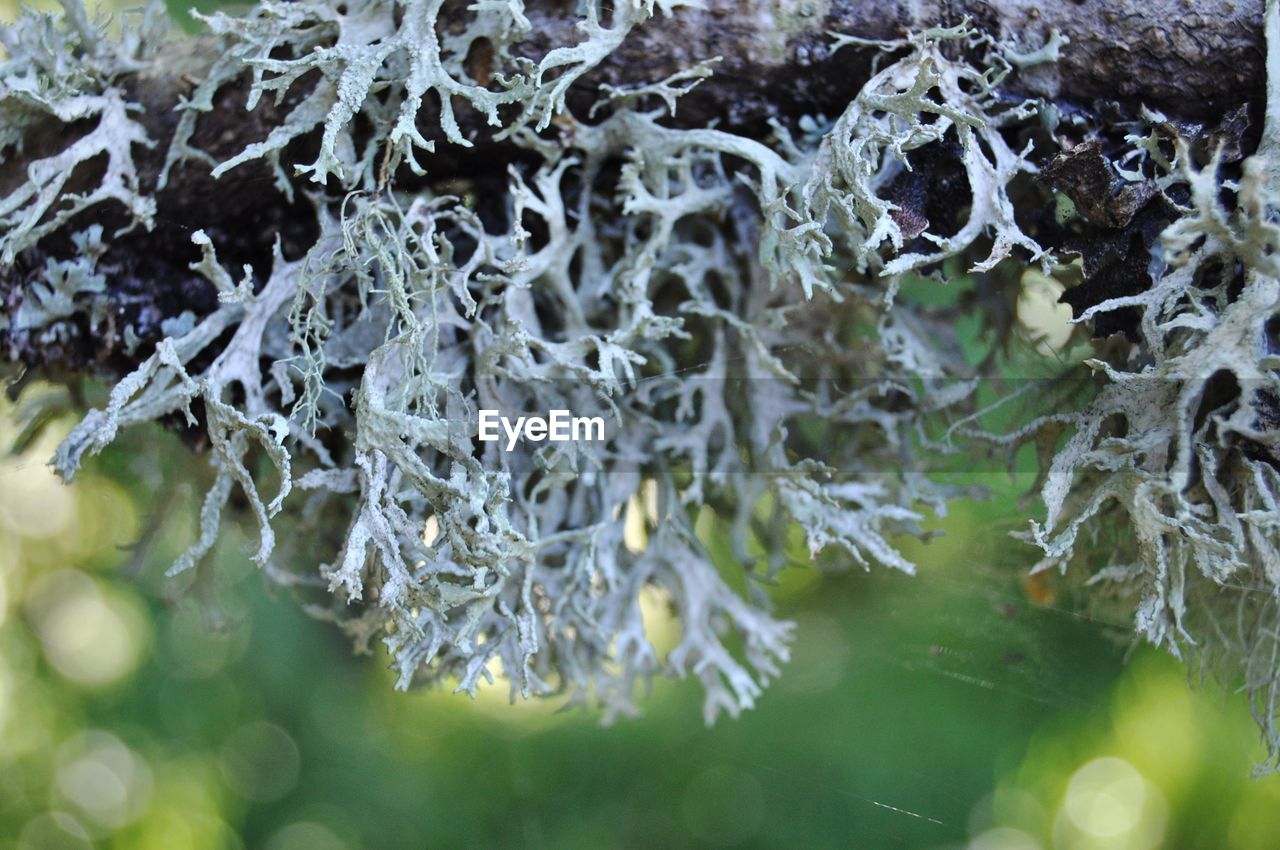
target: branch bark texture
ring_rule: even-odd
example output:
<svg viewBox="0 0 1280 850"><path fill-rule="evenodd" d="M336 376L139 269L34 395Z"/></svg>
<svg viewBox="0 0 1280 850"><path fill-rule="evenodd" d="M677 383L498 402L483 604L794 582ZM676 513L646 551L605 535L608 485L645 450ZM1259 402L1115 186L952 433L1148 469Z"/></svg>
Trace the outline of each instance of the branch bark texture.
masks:
<svg viewBox="0 0 1280 850"><path fill-rule="evenodd" d="M712 57L721 56L712 76L682 98L668 125L688 127L720 126L746 137L767 135L769 118L791 123L804 114L838 115L869 77L880 50L870 47L833 50L832 32L878 41L970 19L979 29L1029 55L1059 36L1067 40L1055 60L1019 69L1007 87L1008 98L1043 97L1067 108L1105 109L1110 102L1132 117L1145 105L1183 121L1214 121L1261 99L1264 60L1261 0L1071 0L1067 2L895 0L874 3L851 0L709 0L703 8L681 8L638 24L604 60L571 88L566 103L581 117L597 99L600 84L620 86L657 82ZM215 180L202 163L180 163L162 190L156 184L180 116L175 110L219 57L219 40L207 35L173 43L123 80L131 100L144 107L137 118L157 145L136 152L140 189L156 199L156 226L114 247L116 288L135 291L128 318L144 332L187 304L203 312L211 305L207 284L186 268L197 256L188 236L197 229L211 233L226 263L266 268L277 236L290 256L307 244L306 215L275 188L272 174L260 160L234 169ZM191 144L219 161L272 134L315 81L305 77L292 85L279 105L266 98L247 111L248 74L222 87L196 125ZM462 131L476 146L468 150L446 141L430 104L422 110L418 130L437 147L424 161L431 182L487 174L502 180L502 164L522 155L515 147L493 142L494 130L464 103L458 105ZM536 62L555 48L582 42L576 3L543 1L528 8L529 34L512 52ZM55 121L36 125L24 132L19 154L0 164L0 196L26 180L26 164L63 145L65 126ZM44 253L66 253L70 243L55 234L36 252L0 274L0 295L21 289L26 272L39 269ZM55 360L75 366L113 363L112 355L82 344L77 351L9 351L26 361ZM460 28L470 13L460 4L441 11L439 31ZM487 65L482 50L474 50L465 67L477 79L507 70ZM124 227L129 221L116 210L101 207L96 213L107 227ZM290 150L302 162L314 153L315 138L298 140ZM79 168L66 189L97 176Z"/></svg>
<svg viewBox="0 0 1280 850"><path fill-rule="evenodd" d="M841 108L865 80L872 51L831 53L831 31L868 39L892 39L931 27L955 25L968 17L982 30L1029 53L1046 44L1055 30L1070 40L1057 61L1020 74L1014 92L1085 105L1106 99L1167 110L1176 118L1205 118L1262 94L1264 55L1261 0L992 0L884 0L808 0L772 2L749 0L711 0L705 9L681 9L675 16L653 18L637 29L601 67L593 79L616 84L643 78L658 80L711 55L724 57L713 78L690 96L699 118L720 117L731 124L750 123L764 116ZM570 38L564 10L541 6L530 16L535 25L529 47L534 55Z"/></svg>

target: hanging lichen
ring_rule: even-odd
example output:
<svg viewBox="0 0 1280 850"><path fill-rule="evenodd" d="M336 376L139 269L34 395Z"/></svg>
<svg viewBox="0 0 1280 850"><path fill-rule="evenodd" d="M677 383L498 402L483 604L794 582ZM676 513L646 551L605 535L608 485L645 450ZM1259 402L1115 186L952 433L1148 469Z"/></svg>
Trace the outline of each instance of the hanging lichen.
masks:
<svg viewBox="0 0 1280 850"><path fill-rule="evenodd" d="M1045 517L1027 537L1046 553L1041 569L1084 559L1096 582L1133 584L1140 599L1137 628L1159 644L1212 646L1240 653L1270 742L1276 746L1277 474L1280 392L1275 372L1277 131L1270 123L1256 152L1231 172L1220 151L1198 161L1182 131L1157 115L1093 164L1130 186L1120 227L1156 197L1173 211L1154 231L1147 288L1087 305L1077 320L1137 309L1135 341L1089 362L1104 380L1084 410L1047 415L1002 436L980 429L973 370L958 353L957 306L931 307L897 297L906 275L925 274L940 287L962 259L991 296L999 263L1063 262L1019 224L1015 187L1057 151L1037 149L1027 128L1053 126L1041 104L1002 96L1009 74L1057 55L1062 39L1025 55L961 26L876 44L834 34L831 48L880 50L873 74L835 120L811 115L764 138L671 122L683 96L716 71L712 55L662 82L604 86L586 116L568 109L566 95L655 10L653 3L585 4L577 41L531 59L518 48L531 30L520 1L477 3L442 27L440 1L347 0L343 3L260 3L242 15L203 19L220 41L212 59L195 63L164 151L129 98L166 42L159 10L113 41L72 1L64 18L30 13L2 35L9 57L0 69L0 153L25 160L25 176L0 199L0 254L5 265L39 254L48 264L0 327L12 352L40 335L90 333L106 316L103 247L155 225L155 194L192 169L220 182L259 167L305 219L311 238L248 263L224 259L244 247L204 229L189 235L208 303L121 336L136 365L66 439L55 461L64 478L127 427L179 415L205 432L216 477L201 512L199 541L171 569L189 570L213 548L232 492L240 491L261 531L255 560L280 582L323 584L333 595L323 609L360 641L384 640L402 685L448 680L470 693L497 668L523 696L559 693L629 713L637 686L657 673L696 674L706 689L706 717L747 708L786 658L790 625L771 616L763 585L786 561L787 528L799 528L810 551L841 550L856 562L913 570L893 541L954 494L926 476L928 452L955 450L959 434L1011 447L1068 436L1044 470ZM609 425L601 444L477 442L480 409L600 415ZM217 154L200 146L202 122L239 86L246 114L270 102L281 117L262 138ZM506 174L435 174L435 152L480 141L464 124L486 126L487 140L516 150ZM682 628L678 646L661 659L647 637L639 603L644 587L668 597ZM706 508L726 522L747 589L715 566L695 526ZM275 539L280 511L344 535L330 550ZM646 547L627 545L627 507L643 486L655 493ZM1113 554L1081 543L1120 509L1134 531ZM920 195L917 179L943 162L953 169L945 210ZM37 128L66 137L53 151L24 148ZM162 163L154 187L139 179L142 155ZM945 441L928 426L950 421ZM481 45L487 70L471 67Z"/></svg>

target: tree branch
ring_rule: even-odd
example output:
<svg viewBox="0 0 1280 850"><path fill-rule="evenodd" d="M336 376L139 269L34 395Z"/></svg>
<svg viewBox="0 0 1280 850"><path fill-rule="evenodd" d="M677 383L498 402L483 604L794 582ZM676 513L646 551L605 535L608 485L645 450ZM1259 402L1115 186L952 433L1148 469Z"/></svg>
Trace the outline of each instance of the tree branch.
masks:
<svg viewBox="0 0 1280 850"><path fill-rule="evenodd" d="M569 89L568 107L584 118L603 84L621 86L656 82L708 58L721 57L711 77L680 99L677 112L665 123L688 127L721 126L746 137L764 137L769 119L792 120L804 114L838 114L869 77L879 49L847 47L835 53L831 33L880 40L971 19L978 28L1029 56L1060 34L1068 39L1055 60L1022 67L1008 82L1008 97L1044 97L1070 108L1097 108L1100 101L1119 103L1128 116L1149 105L1183 121L1222 118L1244 103L1259 103L1264 81L1260 0L1075 0L1068 2L940 0L801 0L770 4L756 0L710 0L704 8L683 8L642 22L603 62ZM122 81L131 99L145 108L137 118L157 144L150 151L135 150L141 190L156 201L155 227L113 241L104 264L119 305L117 322L130 327L146 352L159 337L161 322L188 308L207 313L215 302L207 281L187 267L199 257L189 238L196 229L210 234L230 269L248 264L265 275L277 237L290 258L310 245L310 216L282 195L261 160L237 167L215 180L202 162L180 163L163 190L156 183L179 118L174 108L191 93L219 55L219 39L206 36L174 43ZM307 93L308 79L295 83L279 106L266 98L247 111L248 75L220 89L210 112L201 115L191 144L220 162L267 136ZM522 157L519 147L494 141L495 131L464 103L458 103L459 124L475 147L464 148L446 141L430 106L422 109L418 130L436 145L436 153L423 159L429 182L505 178L502 164ZM9 334L8 359L120 373L136 360L117 351L104 339L35 344ZM535 61L557 47L582 41L575 4L541 2L526 11L532 29L513 53ZM26 165L63 145L64 125L52 120L25 133L20 155L0 164L0 198L27 180ZM66 235L55 233L0 274L0 310L17 301L48 255L65 256L72 249ZM473 49L465 68L478 82L503 69L487 66L482 50ZM460 27L471 13L460 4L441 13L440 30ZM105 207L93 213L109 230L129 224L122 211ZM314 158L315 134L292 145L293 165ZM97 176L78 168L66 191ZM406 173L397 182L411 187L416 178Z"/></svg>
<svg viewBox="0 0 1280 850"><path fill-rule="evenodd" d="M1055 3L1032 0L826 0L771 3L748 0L711 0L705 9L682 9L672 17L655 17L638 28L587 82L620 83L659 80L702 59L723 56L714 76L680 105L691 123L717 117L731 125L755 123L759 118L841 108L865 81L873 51L831 53L831 31L866 39L891 39L931 27L954 25L969 17L981 30L1028 53L1041 49L1055 31L1069 39L1057 61L1022 71L1013 92L1086 105L1100 99L1147 105L1186 119L1209 117L1262 94L1264 54L1261 0L1064 0ZM534 33L526 45L531 56L572 40L566 10L540 6L529 14Z"/></svg>

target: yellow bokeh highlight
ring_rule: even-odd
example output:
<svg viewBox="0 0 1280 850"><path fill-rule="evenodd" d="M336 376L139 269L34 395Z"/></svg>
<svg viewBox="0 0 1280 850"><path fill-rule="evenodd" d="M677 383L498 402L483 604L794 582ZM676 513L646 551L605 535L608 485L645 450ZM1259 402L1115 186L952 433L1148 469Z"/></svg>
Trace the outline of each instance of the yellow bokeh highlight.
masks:
<svg viewBox="0 0 1280 850"><path fill-rule="evenodd" d="M1111 755L1090 761L1078 769L1071 777L1055 828L1055 846L1083 850L1149 850L1159 845L1164 836L1169 809L1159 789L1126 760Z"/></svg>
<svg viewBox="0 0 1280 850"><path fill-rule="evenodd" d="M230 802L217 790L221 787L217 768L209 756L191 754L157 766L155 770L154 795L146 812L128 831L128 840L118 845L133 850L231 850L242 845L234 831L224 818Z"/></svg>
<svg viewBox="0 0 1280 850"><path fill-rule="evenodd" d="M1011 827L997 827L980 834L970 841L965 850L1044 850L1043 845L1032 836L1025 832Z"/></svg>
<svg viewBox="0 0 1280 850"><path fill-rule="evenodd" d="M1071 324L1072 312L1070 306L1057 301L1065 289L1062 283L1035 268L1031 268L1024 272L1016 309L1019 321L1036 342L1041 353L1051 356L1062 349L1070 339L1073 329Z"/></svg>
<svg viewBox="0 0 1280 850"><path fill-rule="evenodd" d="M1162 667L1149 669L1143 677L1125 679L1118 691L1113 711L1114 751L1126 758L1160 786L1173 791L1188 786L1204 756L1206 724L1200 722L1196 712L1197 698L1183 675L1169 675Z"/></svg>
<svg viewBox="0 0 1280 850"><path fill-rule="evenodd" d="M1047 850L1183 850L1169 835L1173 814L1203 808L1205 788L1214 788L1214 807L1229 812L1229 828L1212 850L1274 850L1280 830L1280 775L1251 780L1246 765L1265 754L1242 696L1227 699L1221 690L1189 687L1183 663L1159 651L1144 647L1118 681L1110 701L1110 717L1093 715L1086 726L1046 727L1038 733L1011 781L1002 784L991 805L992 816L970 842L970 850L1005 841L1018 848L1008 829L1031 837Z"/></svg>
<svg viewBox="0 0 1280 850"><path fill-rule="evenodd" d="M74 812L79 820L101 831L114 831L137 819L147 809L153 790L152 772L147 762L111 733L98 730L89 730L72 737L60 747L56 757L55 792L67 809Z"/></svg>
<svg viewBox="0 0 1280 850"><path fill-rule="evenodd" d="M46 659L60 674L80 685L88 687L105 687L116 683L133 673L141 661L150 642L148 621L135 594L110 587L77 570L58 570L40 577L29 589L26 602L30 618Z"/></svg>

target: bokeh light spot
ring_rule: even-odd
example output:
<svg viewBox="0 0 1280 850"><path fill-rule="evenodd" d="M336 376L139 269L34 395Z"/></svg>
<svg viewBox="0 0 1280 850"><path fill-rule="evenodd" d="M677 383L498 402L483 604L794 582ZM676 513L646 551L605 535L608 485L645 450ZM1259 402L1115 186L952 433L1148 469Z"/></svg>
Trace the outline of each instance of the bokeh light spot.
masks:
<svg viewBox="0 0 1280 850"><path fill-rule="evenodd" d="M4 484L0 489L0 526L20 537L28 539L45 539L73 532L72 525L75 518L75 494L58 479L47 467L24 456L20 461L6 464L0 469Z"/></svg>
<svg viewBox="0 0 1280 850"><path fill-rule="evenodd" d="M85 828L71 816L63 812L52 811L35 816L23 826L16 845L17 850L92 850L93 845Z"/></svg>
<svg viewBox="0 0 1280 850"><path fill-rule="evenodd" d="M1044 850L1043 846L1033 837L1025 832L1009 827L998 827L986 831L972 839L965 850Z"/></svg>
<svg viewBox="0 0 1280 850"><path fill-rule="evenodd" d="M146 621L135 595L113 588L109 589L85 574L74 570L60 570L43 576L32 585L27 596L28 608L46 659L62 675L81 685L95 687L110 685L126 677L135 670L149 641Z"/></svg>
<svg viewBox="0 0 1280 850"><path fill-rule="evenodd" d="M300 764L299 750L292 737L283 728L267 722L255 721L241 726L232 733L223 746L221 762L223 777L232 790L246 799L257 802L268 802L284 796L294 787L298 779Z"/></svg>
<svg viewBox="0 0 1280 850"><path fill-rule="evenodd" d="M300 822L286 826L274 834L267 843L266 850L347 850L348 845L330 829L322 824L311 822Z"/></svg>
<svg viewBox="0 0 1280 850"><path fill-rule="evenodd" d="M1073 329L1071 307L1058 301L1064 289L1060 282L1036 269L1028 269L1022 276L1022 288L1017 301L1017 315L1020 322L1032 336L1038 340L1038 347L1044 354L1053 354L1068 342Z"/></svg>
<svg viewBox="0 0 1280 850"><path fill-rule="evenodd" d="M193 601L178 608L166 623L167 638L165 646L169 670L178 678L189 680L206 680L222 671L230 663L242 656L249 644L253 624L249 618L244 618L231 627L220 627L209 622L198 602Z"/></svg>
<svg viewBox="0 0 1280 850"><path fill-rule="evenodd" d="M56 788L59 794L85 817L86 821L97 827L114 830L134 820L146 809L153 791L152 775L147 763L112 734L98 730L91 730L73 738L60 748L56 760Z"/></svg>
<svg viewBox="0 0 1280 850"><path fill-rule="evenodd" d="M1068 785L1058 826L1059 843L1069 847L1123 848L1127 850L1142 850L1156 846L1163 838L1167 809L1160 791L1125 759L1109 756L1090 761L1075 772Z"/></svg>
<svg viewBox="0 0 1280 850"><path fill-rule="evenodd" d="M794 643L792 660L786 676L778 684L791 693L819 694L830 690L841 682L851 666L852 650L844 629L834 617L820 613L807 613L796 616L798 638Z"/></svg>

